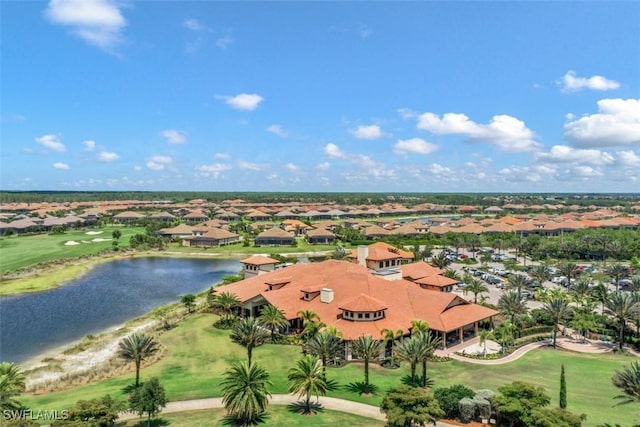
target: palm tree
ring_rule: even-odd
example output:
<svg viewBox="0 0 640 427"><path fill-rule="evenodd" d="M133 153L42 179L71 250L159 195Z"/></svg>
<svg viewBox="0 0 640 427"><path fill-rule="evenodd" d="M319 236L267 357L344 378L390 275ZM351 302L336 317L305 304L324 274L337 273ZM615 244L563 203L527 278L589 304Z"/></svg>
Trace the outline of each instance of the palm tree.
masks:
<svg viewBox="0 0 640 427"><path fill-rule="evenodd" d="M534 266L529 273L532 278L537 282L540 287L542 287L544 282L551 279L551 274L548 266L543 264L539 264Z"/></svg>
<svg viewBox="0 0 640 427"><path fill-rule="evenodd" d="M483 355L486 355L486 343L489 338L490 338L491 334L491 332L487 330L482 330L478 332L479 341L479 345L483 346Z"/></svg>
<svg viewBox="0 0 640 427"><path fill-rule="evenodd" d="M420 319L414 319L410 321L412 326L411 329L411 333L412 335L416 333L422 332L424 333L428 331L429 331L429 324L426 322Z"/></svg>
<svg viewBox="0 0 640 427"><path fill-rule="evenodd" d="M569 286L569 292L573 297L575 302L577 302L581 306L585 305L590 296L591 285L588 279L585 278L581 278L573 284Z"/></svg>
<svg viewBox="0 0 640 427"><path fill-rule="evenodd" d="M602 283L598 283L591 289L591 293L594 299L601 304L601 312L604 313L605 306L609 298L610 292L607 286Z"/></svg>
<svg viewBox="0 0 640 427"><path fill-rule="evenodd" d="M577 264L573 262L566 261L558 264L557 268L559 273L567 278L567 286L570 286L572 282L572 279L576 278L579 275L580 271Z"/></svg>
<svg viewBox="0 0 640 427"><path fill-rule="evenodd" d="M398 346L396 352L399 359L408 362L410 366L410 377L412 386L416 384L416 368L421 359L422 346L418 337L418 333L407 339L404 339Z"/></svg>
<svg viewBox="0 0 640 427"><path fill-rule="evenodd" d="M468 283L464 289L464 292L469 292L473 293L474 297L474 304L477 304L477 299L479 294L485 293L489 293L488 287L481 281L474 278L469 281L464 283Z"/></svg>
<svg viewBox="0 0 640 427"><path fill-rule="evenodd" d="M319 357L322 363L322 370L324 378L326 379L326 371L327 361L330 359L334 359L338 357L342 354L344 347L343 341L338 336L331 332L326 330L323 330L309 339L305 346L305 351Z"/></svg>
<svg viewBox="0 0 640 427"><path fill-rule="evenodd" d="M213 306L223 311L223 317L225 321L228 321L231 315L234 308L240 305L241 301L237 297L236 295L232 293L227 291L215 296L213 302Z"/></svg>
<svg viewBox="0 0 640 427"><path fill-rule="evenodd" d="M619 281L624 278L628 277L628 268L620 263L616 262L616 263L610 265L605 269L605 273L614 281L616 287L616 291L620 290L619 289Z"/></svg>
<svg viewBox="0 0 640 427"><path fill-rule="evenodd" d="M442 274L443 276L451 279L460 281L461 279L460 275L458 273L455 269L451 268L446 268L444 272Z"/></svg>
<svg viewBox="0 0 640 427"><path fill-rule="evenodd" d="M319 322L320 318L316 312L312 310L301 310L297 312L298 319L299 318L302 323L301 327L304 328L308 323Z"/></svg>
<svg viewBox="0 0 640 427"><path fill-rule="evenodd" d="M617 370L612 378L613 385L620 389L625 394L614 397L617 399L625 399L618 404L623 404L635 402L640 402L640 362L634 361L628 366L624 366L621 370Z"/></svg>
<svg viewBox="0 0 640 427"><path fill-rule="evenodd" d="M552 318L554 322L553 339L553 347L556 348L556 339L558 328L558 324L563 321L569 316L570 310L568 302L566 298L555 298L550 301L545 303L543 306L543 310Z"/></svg>
<svg viewBox="0 0 640 427"><path fill-rule="evenodd" d="M125 338L119 343L118 356L128 361L134 361L136 372L135 385L136 389L139 385L140 369L143 360L152 356L158 352L160 348L154 337L141 333L135 333Z"/></svg>
<svg viewBox="0 0 640 427"><path fill-rule="evenodd" d="M257 423L266 410L268 399L271 395L266 388L272 384L269 380L269 375L266 370L257 364L251 365L245 362L237 361L233 361L229 369L224 374L224 380L222 381L223 393L223 402L228 414L233 416L239 425L251 425Z"/></svg>
<svg viewBox="0 0 640 427"><path fill-rule="evenodd" d="M526 286L527 280L526 276L525 276L521 274L513 274L510 278L508 284L509 288L514 289L516 289L518 294L520 295L523 287L524 288Z"/></svg>
<svg viewBox="0 0 640 427"><path fill-rule="evenodd" d="M431 334L429 330L425 332L419 332L416 336L420 344L421 349L420 356L420 361L422 365L422 387L425 388L427 387L427 362L441 342L441 339Z"/></svg>
<svg viewBox="0 0 640 427"><path fill-rule="evenodd" d="M0 365L0 411L4 411L19 410L23 406L13 398L21 394L25 391L25 376L18 366L9 362L2 362Z"/></svg>
<svg viewBox="0 0 640 427"><path fill-rule="evenodd" d="M627 321L631 320L639 308L639 301L638 294L634 294L618 292L614 292L610 296L605 305L608 312L615 317L619 325L619 347L622 351L624 343L624 331Z"/></svg>
<svg viewBox="0 0 640 427"><path fill-rule="evenodd" d="M289 391L305 398L305 408L304 412L308 414L312 413L310 401L312 394L315 394L318 399L320 395L326 395L329 387L323 374L321 362L316 355L308 354L301 359L297 361L296 367L291 368L288 373Z"/></svg>
<svg viewBox="0 0 640 427"><path fill-rule="evenodd" d="M498 302L498 309L504 314L509 317L512 324L515 324L516 317L524 314L527 312L527 308L519 292L515 291L508 291L503 294L500 298Z"/></svg>
<svg viewBox="0 0 640 427"><path fill-rule="evenodd" d="M395 366L395 362L394 357L395 357L394 350L394 343L404 335L404 331L401 329L394 330L392 329L385 328L381 330L381 334L385 343L385 345L390 342L390 351L391 367Z"/></svg>
<svg viewBox="0 0 640 427"><path fill-rule="evenodd" d="M440 269L445 269L451 262L447 257L445 253L444 252L440 252L439 254L434 257L432 257L431 264L436 267Z"/></svg>
<svg viewBox="0 0 640 427"><path fill-rule="evenodd" d="M288 322L283 313L283 312L273 305L269 304L263 308L258 319L261 324L269 328L271 332L271 342L274 342L275 335L275 331L284 328L288 325Z"/></svg>
<svg viewBox="0 0 640 427"><path fill-rule="evenodd" d="M503 353L505 352L508 344L513 340L514 336L513 337L514 328L513 324L509 321L505 321L496 327L493 334L501 345Z"/></svg>
<svg viewBox="0 0 640 427"><path fill-rule="evenodd" d="M253 349L265 343L269 337L269 331L263 327L257 319L253 317L247 317L240 320L234 327L230 335L231 340L247 348L248 365L251 365Z"/></svg>
<svg viewBox="0 0 640 427"><path fill-rule="evenodd" d="M362 336L351 342L353 352L361 358L364 362L364 393L370 393L369 376L369 361L379 357L383 349L383 342L376 340L370 335Z"/></svg>

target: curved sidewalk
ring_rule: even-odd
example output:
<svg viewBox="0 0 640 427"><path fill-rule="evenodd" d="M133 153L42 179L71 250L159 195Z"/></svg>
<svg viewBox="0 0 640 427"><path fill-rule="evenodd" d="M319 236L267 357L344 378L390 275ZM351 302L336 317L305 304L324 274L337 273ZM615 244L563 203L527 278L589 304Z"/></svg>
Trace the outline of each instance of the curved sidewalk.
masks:
<svg viewBox="0 0 640 427"><path fill-rule="evenodd" d="M341 399L329 397L320 397L319 401L323 408L336 411L348 413L382 421L386 420L385 415L381 412L379 407L372 405ZM200 399L183 401L169 402L166 407L162 410L161 414L200 410L211 409L219 409L224 408L221 397L215 398ZM272 405L287 405L301 401L296 395L288 394L273 394L269 403ZM136 413L127 412L120 415L119 421L124 421L140 418ZM449 424L438 422L436 427L454 427Z"/></svg>
<svg viewBox="0 0 640 427"><path fill-rule="evenodd" d="M470 363L488 365L495 365L508 363L517 360L525 354L532 350L543 347L551 347L551 343L547 340L543 340L525 345L517 349L512 353L502 358L496 359L478 359L465 357L452 352L445 355L459 361ZM613 350L613 344L587 340L588 341L577 341L569 338L561 337L556 340L556 346L560 349L582 353L597 354L601 354L609 352Z"/></svg>

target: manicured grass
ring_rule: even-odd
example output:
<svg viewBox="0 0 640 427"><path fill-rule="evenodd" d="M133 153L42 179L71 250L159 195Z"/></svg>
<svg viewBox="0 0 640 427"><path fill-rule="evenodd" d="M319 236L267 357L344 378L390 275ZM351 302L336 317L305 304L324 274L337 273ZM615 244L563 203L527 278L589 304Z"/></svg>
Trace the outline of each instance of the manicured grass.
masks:
<svg viewBox="0 0 640 427"><path fill-rule="evenodd" d="M526 381L544 387L552 398L552 405L558 405L560 366L564 363L567 377L568 407L573 412L587 414L586 426L593 426L607 422L628 425L630 420L640 420L640 407L629 405L622 410L615 405L613 397L620 393L611 383L611 377L616 369L631 362L633 358L617 355L587 355L549 349L532 351L517 361L501 365L479 365L455 361L430 363L427 371L433 381L432 388L461 383L474 389L487 388L495 390L501 385L517 380ZM157 375L165 387L170 400L181 400L221 396L220 380L230 361L246 357L245 349L229 340L227 331L221 331L210 327L216 317L200 313L181 323L178 327L162 335L160 340L167 349L167 354L161 361L142 370L142 379ZM352 363L343 367L328 370L329 379L335 380L339 386L328 395L375 405L379 405L386 391L399 384L404 376L408 375L408 366L393 370L371 365L371 382L380 389L373 396L364 397L346 388L348 384L363 381L362 363ZM133 383L133 373L97 383L39 396L23 396L23 403L33 409L66 409L78 400L98 397L108 393L117 398L124 398L124 388ZM269 371L273 385L271 393L287 393L286 372L301 355L300 347L280 345L265 345L254 350L254 360Z"/></svg>
<svg viewBox="0 0 640 427"><path fill-rule="evenodd" d="M19 269L49 262L62 262L69 259L73 259L96 254L112 247L112 241L98 242L91 242L97 238L112 239L112 230L119 229L123 236L119 239L120 246L128 246L129 239L132 235L145 232L144 228L138 227L123 227L107 227L84 230L70 230L63 234L38 234L22 236L18 235L0 238L0 273L5 273ZM78 242L84 241L89 243L81 243L77 245L65 245L65 243L72 240ZM85 234L89 231L103 231L95 235Z"/></svg>
<svg viewBox="0 0 640 427"><path fill-rule="evenodd" d="M269 405L263 423L258 424L258 427L302 426L317 427L324 426L328 427L341 426L384 426L385 422L342 412L324 410L313 416L308 416L290 412L286 405ZM229 426L224 423L225 409L210 409L206 410L167 414L159 414L156 420L164 423L151 425L165 425L191 427L218 427ZM146 418L140 421L129 421L126 426L146 427Z"/></svg>

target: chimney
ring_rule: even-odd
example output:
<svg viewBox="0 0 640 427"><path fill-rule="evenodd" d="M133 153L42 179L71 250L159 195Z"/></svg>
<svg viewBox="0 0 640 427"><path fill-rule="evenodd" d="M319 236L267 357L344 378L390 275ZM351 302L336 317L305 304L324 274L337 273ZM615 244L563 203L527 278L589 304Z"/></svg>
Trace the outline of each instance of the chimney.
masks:
<svg viewBox="0 0 640 427"><path fill-rule="evenodd" d="M357 261L359 265L366 267L366 259L368 255L368 246L364 245L361 245L357 247Z"/></svg>
<svg viewBox="0 0 640 427"><path fill-rule="evenodd" d="M334 293L333 289L327 288L322 288L321 290L320 297L320 301L323 303L327 303L327 304L332 302L334 298Z"/></svg>

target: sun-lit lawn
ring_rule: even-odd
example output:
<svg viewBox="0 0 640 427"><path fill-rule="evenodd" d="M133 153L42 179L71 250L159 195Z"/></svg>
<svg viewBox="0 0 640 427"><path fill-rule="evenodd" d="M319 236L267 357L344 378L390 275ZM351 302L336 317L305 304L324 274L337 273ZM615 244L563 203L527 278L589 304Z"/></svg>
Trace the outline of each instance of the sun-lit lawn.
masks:
<svg viewBox="0 0 640 427"><path fill-rule="evenodd" d="M384 426L384 422L347 413L327 410L323 410L316 415L308 416L291 412L286 405L270 405L267 410L267 414L264 418L264 422L259 424L258 427L302 426L306 427L365 426ZM157 421L154 425L165 425L191 427L205 427L228 426L224 423L225 409L211 409L205 410L166 414L159 414ZM126 426L146 427L146 418L140 421L129 421Z"/></svg>
<svg viewBox="0 0 640 427"><path fill-rule="evenodd" d="M96 239L111 239L113 230L117 229L121 230L120 246L128 246L129 239L133 234L146 232L142 227L121 227L106 227L84 230L70 230L62 234L51 234L45 233L21 236L17 235L0 238L0 273L5 273L22 268L53 261L62 261L95 254L111 247L112 241L92 241ZM81 243L76 245L64 245L70 240ZM87 232L101 232L101 234L87 234Z"/></svg>
<svg viewBox="0 0 640 427"><path fill-rule="evenodd" d="M429 363L428 370L434 388L462 382L473 389L488 388L495 390L501 385L516 380L526 381L545 387L552 399L552 405L558 405L560 367L563 362L566 370L569 409L577 413L587 413L586 426L593 426L607 422L625 425L631 420L640 420L640 408L628 405L624 411L613 407L618 390L611 385L611 376L615 370L632 361L630 357L615 355L586 355L548 349L532 351L515 362L501 365L479 365L454 361ZM221 331L211 327L214 315L198 314L183 322L176 328L162 335L160 341L168 350L166 356L159 362L142 370L142 379L158 375L171 401L221 396L220 380L230 361L246 357L245 349L229 340L227 331ZM379 405L385 392L399 383L408 373L408 367L391 370L375 365L371 367L371 382L378 387L378 393L366 398L346 388L348 384L363 381L362 363L353 363L341 368L329 369L328 376L338 384L337 389L330 392L330 396ZM77 387L69 390L38 396L24 396L23 402L32 409L65 409L80 399L99 397L108 393L117 398L124 398L124 388L133 382L133 374L105 380L99 383ZM271 393L287 393L286 375L288 370L301 355L300 347L280 345L265 345L254 350L254 360L270 371L272 384Z"/></svg>

